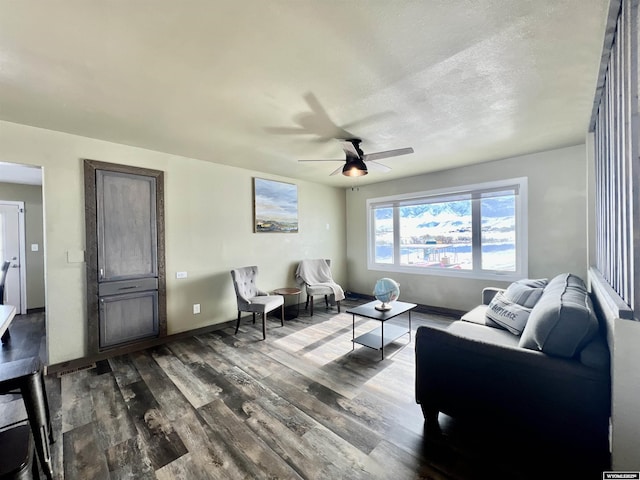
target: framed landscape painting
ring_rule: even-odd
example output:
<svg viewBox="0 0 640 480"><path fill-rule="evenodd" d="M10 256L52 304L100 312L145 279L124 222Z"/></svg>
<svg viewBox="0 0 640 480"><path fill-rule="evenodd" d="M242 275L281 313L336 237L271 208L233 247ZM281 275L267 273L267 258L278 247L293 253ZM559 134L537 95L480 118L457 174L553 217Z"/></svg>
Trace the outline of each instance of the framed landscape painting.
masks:
<svg viewBox="0 0 640 480"><path fill-rule="evenodd" d="M288 183L269 180L258 178L254 178L253 192L254 194L254 232L298 233L298 208L297 185Z"/></svg>

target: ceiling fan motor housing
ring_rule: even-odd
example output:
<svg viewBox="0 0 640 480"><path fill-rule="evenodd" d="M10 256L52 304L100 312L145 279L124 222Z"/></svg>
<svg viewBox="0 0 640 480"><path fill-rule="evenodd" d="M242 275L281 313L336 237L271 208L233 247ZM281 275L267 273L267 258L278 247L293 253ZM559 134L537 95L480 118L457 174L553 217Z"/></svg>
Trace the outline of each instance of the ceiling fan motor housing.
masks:
<svg viewBox="0 0 640 480"><path fill-rule="evenodd" d="M343 150L346 156L345 165L341 168L339 167L329 175L334 175L342 172L343 175L353 177L367 175L368 173L367 162L378 170L387 171L391 169L385 165L376 162L378 159L413 153L413 148L403 148L374 153L365 155L360 146L361 138L353 138L348 138L340 139L343 144ZM332 160L299 160L302 161L334 161Z"/></svg>
<svg viewBox="0 0 640 480"><path fill-rule="evenodd" d="M362 140L357 138L354 138L345 140L351 143L358 154L361 160L364 156L364 152L360 149L360 144ZM349 157L349 152L347 152L347 157Z"/></svg>

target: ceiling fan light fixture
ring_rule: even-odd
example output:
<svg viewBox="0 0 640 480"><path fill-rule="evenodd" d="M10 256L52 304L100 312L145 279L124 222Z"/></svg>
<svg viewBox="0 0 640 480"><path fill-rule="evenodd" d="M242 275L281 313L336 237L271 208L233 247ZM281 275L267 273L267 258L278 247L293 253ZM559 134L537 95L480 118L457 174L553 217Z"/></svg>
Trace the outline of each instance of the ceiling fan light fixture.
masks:
<svg viewBox="0 0 640 480"><path fill-rule="evenodd" d="M363 176L368 174L367 166L362 159L356 158L345 163L341 173L346 176L352 177L356 177Z"/></svg>

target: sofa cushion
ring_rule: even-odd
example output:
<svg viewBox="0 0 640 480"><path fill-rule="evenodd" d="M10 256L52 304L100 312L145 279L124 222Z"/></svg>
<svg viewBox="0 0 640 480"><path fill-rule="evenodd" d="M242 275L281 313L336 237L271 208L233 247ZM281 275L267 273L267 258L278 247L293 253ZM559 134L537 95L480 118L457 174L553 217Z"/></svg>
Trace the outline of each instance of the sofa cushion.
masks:
<svg viewBox="0 0 640 480"><path fill-rule="evenodd" d="M528 349L539 350L550 355L554 355L569 358L574 356L598 333L598 324L588 292L582 279L570 273L555 276L544 289L543 295L532 310L520 340L520 346Z"/></svg>
<svg viewBox="0 0 640 480"><path fill-rule="evenodd" d="M532 309L525 307L513 301L507 297L506 292L498 292L490 303L486 311L486 325L503 328L515 335L520 335L524 329Z"/></svg>
<svg viewBox="0 0 640 480"><path fill-rule="evenodd" d="M468 312L464 314L460 319L467 322L483 325L487 324L486 323L486 314L488 305L479 305L474 308Z"/></svg>
<svg viewBox="0 0 640 480"><path fill-rule="evenodd" d="M549 282L547 278L536 279L532 279L526 278L528 279L523 279L513 282L513 283L517 284L521 284L529 287L536 288L545 288Z"/></svg>
<svg viewBox="0 0 640 480"><path fill-rule="evenodd" d="M601 370L609 369L610 361L610 353L606 341L602 335L598 334L580 351L579 358L581 363L589 367Z"/></svg>
<svg viewBox="0 0 640 480"><path fill-rule="evenodd" d="M499 356L502 348L514 350L521 350L518 345L518 338L512 335L504 329L489 328L471 323L458 321L454 321L444 329L451 335L455 336L457 342L461 342L460 347L464 347L463 343L470 342L477 343L483 345L483 349L493 352L494 355Z"/></svg>

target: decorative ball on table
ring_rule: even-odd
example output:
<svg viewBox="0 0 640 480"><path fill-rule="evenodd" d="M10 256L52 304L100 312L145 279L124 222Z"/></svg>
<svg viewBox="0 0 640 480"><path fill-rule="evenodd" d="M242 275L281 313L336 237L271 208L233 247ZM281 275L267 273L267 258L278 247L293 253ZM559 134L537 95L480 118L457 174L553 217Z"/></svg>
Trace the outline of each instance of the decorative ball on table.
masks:
<svg viewBox="0 0 640 480"><path fill-rule="evenodd" d="M399 285L395 280L388 278L381 278L376 282L373 293L375 298L382 303L374 307L380 311L386 311L391 309L393 307L389 304L399 298Z"/></svg>

